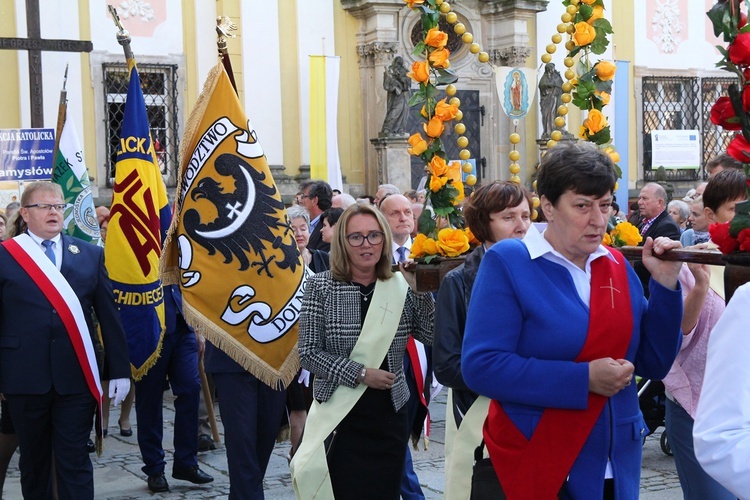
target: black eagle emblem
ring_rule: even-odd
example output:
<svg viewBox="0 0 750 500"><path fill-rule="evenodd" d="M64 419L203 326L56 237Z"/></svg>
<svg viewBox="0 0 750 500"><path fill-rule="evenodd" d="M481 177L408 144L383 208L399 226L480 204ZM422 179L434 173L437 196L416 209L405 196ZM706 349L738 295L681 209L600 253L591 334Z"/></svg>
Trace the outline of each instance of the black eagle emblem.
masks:
<svg viewBox="0 0 750 500"><path fill-rule="evenodd" d="M278 268L295 270L300 261L300 254L293 237L288 244L283 238L292 231L286 214L282 222L276 214L285 208L283 202L274 198L276 191L275 186L270 187L263 183L267 175L256 170L244 160L236 155L226 153L219 156L215 162L215 170L219 175L233 178L235 190L227 193L221 183L210 177L201 178L189 194L194 201L203 197L215 205L218 215L213 221L204 223L197 209L187 210L183 217L184 228L191 239L203 247L212 255L218 250L224 257L224 262L229 263L236 257L240 265L239 270L243 271L251 267L257 267L258 274L264 272L271 278L270 263L275 260ZM275 255L266 256L269 244L272 249L282 249L283 259L278 261ZM255 255L251 261L251 252Z"/></svg>

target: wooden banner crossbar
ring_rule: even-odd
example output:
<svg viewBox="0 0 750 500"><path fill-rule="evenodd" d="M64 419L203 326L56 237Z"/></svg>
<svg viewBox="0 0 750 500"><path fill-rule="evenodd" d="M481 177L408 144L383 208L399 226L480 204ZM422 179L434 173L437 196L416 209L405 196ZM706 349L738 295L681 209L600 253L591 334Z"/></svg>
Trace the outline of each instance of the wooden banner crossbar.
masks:
<svg viewBox="0 0 750 500"><path fill-rule="evenodd" d="M669 251L658 257L664 260L703 264L726 267L725 276L725 288L727 302L736 289L744 283L750 282L750 253L739 253L727 255L713 251L703 250L679 249ZM416 271L417 285L418 291L423 292L437 291L445 274L452 269L463 263L464 258L454 258L436 260L429 264L413 262L406 266L407 271ZM632 261L641 260L642 247L625 246L619 249L628 260ZM397 272L399 267L394 266L393 270Z"/></svg>

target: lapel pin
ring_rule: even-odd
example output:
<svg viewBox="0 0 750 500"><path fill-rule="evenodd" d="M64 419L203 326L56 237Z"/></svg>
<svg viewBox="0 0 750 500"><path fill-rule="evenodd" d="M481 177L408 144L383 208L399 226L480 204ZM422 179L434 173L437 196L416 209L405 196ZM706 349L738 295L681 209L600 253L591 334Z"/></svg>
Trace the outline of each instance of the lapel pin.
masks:
<svg viewBox="0 0 750 500"><path fill-rule="evenodd" d="M76 254L80 253L79 247L73 244L70 244L68 247L69 252L73 253L71 254Z"/></svg>

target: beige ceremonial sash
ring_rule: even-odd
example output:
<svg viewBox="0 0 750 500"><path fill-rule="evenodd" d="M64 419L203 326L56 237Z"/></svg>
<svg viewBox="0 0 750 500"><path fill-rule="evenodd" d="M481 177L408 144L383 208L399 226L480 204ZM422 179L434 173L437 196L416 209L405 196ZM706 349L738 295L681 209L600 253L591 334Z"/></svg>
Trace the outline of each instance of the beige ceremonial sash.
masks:
<svg viewBox="0 0 750 500"><path fill-rule="evenodd" d="M310 499L333 500L334 496L328 470L324 442L342 420L351 410L368 387L364 384L360 384L353 388L340 385L334 392L330 399L322 404L314 401L307 418L302 441L290 464L295 494L298 499ZM377 281L370 306L358 339L349 357L353 361L372 367L380 366L392 343L398 327L404 306L408 285L400 273L396 273L392 278L386 281Z"/></svg>
<svg viewBox="0 0 750 500"><path fill-rule="evenodd" d="M724 273L726 268L723 266L717 266L709 265L708 267L710 272L709 287L726 302L724 283ZM718 245L709 240L706 247L709 249L718 249Z"/></svg>
<svg viewBox="0 0 750 500"><path fill-rule="evenodd" d="M448 447L448 439L446 439L445 474L445 483L444 500L451 500L461 499L466 500L470 499L474 453L475 449L482 443L482 436L483 426L489 410L490 399L480 395L464 416L460 426L456 429L452 403L453 389L450 389L449 405L446 409L447 420L451 426L452 435L450 449ZM446 436L449 431L446 427Z"/></svg>

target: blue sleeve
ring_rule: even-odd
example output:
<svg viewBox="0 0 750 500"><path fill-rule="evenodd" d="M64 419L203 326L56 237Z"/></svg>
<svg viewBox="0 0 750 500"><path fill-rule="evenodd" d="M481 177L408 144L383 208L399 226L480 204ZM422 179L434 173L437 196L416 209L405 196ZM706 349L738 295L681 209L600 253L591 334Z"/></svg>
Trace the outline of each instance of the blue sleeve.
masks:
<svg viewBox="0 0 750 500"><path fill-rule="evenodd" d="M643 312L640 323L640 340L634 363L637 375L651 379L660 380L667 375L680 350L682 339L681 322L683 311L682 291L678 281L678 290L671 290L664 287L652 279L649 284L650 296L648 300L640 298L643 303ZM633 272L629 269L632 287L632 279L638 279Z"/></svg>
<svg viewBox="0 0 750 500"><path fill-rule="evenodd" d="M477 393L499 401L542 407L577 409L586 408L588 395L588 363L577 363L573 360L555 359L555 352L546 352L543 345L538 346L538 356L522 356L517 353L517 348L524 331L533 331L537 324L549 323L550 317L538 317L547 314L545 308L541 308L539 302L554 300L555 289L550 291L550 296L540 293L539 284L534 282L534 276L527 271L538 264L530 261L525 246L516 251L501 256L494 246L482 260L474 286L468 312L462 352L462 373L467 386ZM564 313L554 318L563 334L566 327ZM516 242L517 249L524 244Z"/></svg>

